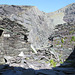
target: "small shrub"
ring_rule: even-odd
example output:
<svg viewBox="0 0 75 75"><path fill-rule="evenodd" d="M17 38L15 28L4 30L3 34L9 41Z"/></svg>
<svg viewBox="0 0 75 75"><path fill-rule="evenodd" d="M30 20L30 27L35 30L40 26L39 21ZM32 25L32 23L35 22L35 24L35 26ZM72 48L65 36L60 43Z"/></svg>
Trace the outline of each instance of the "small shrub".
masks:
<svg viewBox="0 0 75 75"><path fill-rule="evenodd" d="M58 63L62 64L63 63L61 59L62 55L59 55L60 62Z"/></svg>
<svg viewBox="0 0 75 75"><path fill-rule="evenodd" d="M64 43L64 39L62 37L61 42Z"/></svg>
<svg viewBox="0 0 75 75"><path fill-rule="evenodd" d="M63 64L63 62L61 61L58 63Z"/></svg>
<svg viewBox="0 0 75 75"><path fill-rule="evenodd" d="M71 38L72 39L70 40L75 42L75 36L72 36Z"/></svg>
<svg viewBox="0 0 75 75"><path fill-rule="evenodd" d="M51 66L56 67L57 62L55 62L52 58L50 61Z"/></svg>
<svg viewBox="0 0 75 75"><path fill-rule="evenodd" d="M63 55L59 55L59 59L61 59L61 56Z"/></svg>

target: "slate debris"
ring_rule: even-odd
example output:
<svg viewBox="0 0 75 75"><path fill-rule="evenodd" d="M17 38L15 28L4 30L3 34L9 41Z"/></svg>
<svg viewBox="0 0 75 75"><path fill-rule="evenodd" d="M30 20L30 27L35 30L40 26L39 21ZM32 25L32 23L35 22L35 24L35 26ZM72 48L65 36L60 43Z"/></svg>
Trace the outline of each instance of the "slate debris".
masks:
<svg viewBox="0 0 75 75"><path fill-rule="evenodd" d="M6 65L0 65L0 75L75 75L75 66L72 65L75 64L75 63L72 63L75 62L75 60L74 60L75 58L74 57L72 57L72 54L74 54L75 55L74 53L71 54L70 56L70 58L68 58L64 63L59 66L53 68L53 67L51 69L49 68L48 69L46 68L47 65L42 68L36 68L36 65L39 65L35 61L36 65L34 66L34 62L32 64L31 61L30 62L31 64L29 64L29 61L26 60L26 59L22 59L22 57L19 57L19 56L18 57L13 57L14 58L14 61L16 61L16 62L12 62L12 58L8 56L7 59L9 58L11 58L10 61L9 65L6 64ZM19 66L17 66L15 64L11 66L11 64L16 63L16 64L19 64ZM20 64L20 63L22 60L26 60L26 61ZM20 62L17 62L18 61L17 58L21 58L19 59L20 60ZM25 64L26 64L25 66L20 66L20 65L22 65L22 64L24 65ZM26 68L26 65L28 65L28 67ZM42 66L42 64L39 63ZM71 59L71 57L73 58ZM9 60L8 60L7 63ZM73 52L75 51L75 50ZM23 54L24 55L24 54ZM16 59L15 59L16 58ZM34 66L34 67L33 66ZM38 67L38 66L37 66ZM44 69L43 69L44 68ZM46 68L46 69L45 68Z"/></svg>

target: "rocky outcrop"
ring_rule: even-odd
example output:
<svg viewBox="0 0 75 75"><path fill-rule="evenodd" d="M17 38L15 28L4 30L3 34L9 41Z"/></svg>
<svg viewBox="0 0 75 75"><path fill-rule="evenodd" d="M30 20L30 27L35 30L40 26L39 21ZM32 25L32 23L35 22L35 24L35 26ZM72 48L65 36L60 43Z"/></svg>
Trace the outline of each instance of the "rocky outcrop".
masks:
<svg viewBox="0 0 75 75"><path fill-rule="evenodd" d="M68 14L67 12L71 10L69 10L71 8L69 7L74 8L75 3L74 5L74 3L57 11L51 13L47 13L40 11L37 7L33 6L20 6L10 5L12 6L8 5L0 5L0 14L1 18L8 18L12 21L15 21L20 24L27 28L28 28L29 34L28 39L29 43L30 41L36 49L39 48L41 49L41 47L45 47L45 46L49 45L48 39L49 35L53 32L53 30L56 25L65 23L65 21L68 22L64 19L66 19L66 14L68 17L67 13ZM74 16L73 13L72 16ZM68 11L67 9L68 8Z"/></svg>
<svg viewBox="0 0 75 75"><path fill-rule="evenodd" d="M75 45L75 10L74 12L75 3L73 3L57 11L49 13L47 13L40 11L37 7L33 6L25 6L7 5L0 5L0 64L9 64L9 66L7 65L0 65L0 74L3 75L26 75L24 74L31 75L52 75L74 75L75 73L75 52L73 52L73 46ZM43 70L32 70L34 69L45 69ZM67 59L70 54L72 55L69 58L70 60ZM62 64L60 66L60 63L64 63ZM29 68L34 68L32 69L27 69ZM59 67L56 67L57 65ZM56 68L54 68L51 67L55 67ZM73 53L71 54L72 51Z"/></svg>
<svg viewBox="0 0 75 75"><path fill-rule="evenodd" d="M67 58L72 51L72 49L75 44L75 40L74 40L75 38L74 19L75 14L74 13L75 12L74 9L75 3L74 3L72 4L71 4L57 11L49 13L47 13L40 11L37 7L33 6L24 6L8 5L0 5L0 49L1 55L7 54L8 55L18 55L22 50L25 54L29 54L32 53L33 50L37 55L38 52L39 50L43 50L43 52L47 51L47 50L49 51L45 53L49 55L47 56L50 56L51 50L52 49L53 54L54 54L59 51L60 54L60 51L62 55L62 51L64 51L63 54L64 56L66 52L66 56L62 58L66 59L65 58L65 57ZM73 19L71 23L69 20L70 20L70 15L71 15L71 19ZM70 8L72 9L70 12ZM68 51L67 53L67 49L68 47ZM56 57L57 53L56 55L53 56ZM67 35L67 39L66 37ZM30 46L31 44L31 48ZM51 46L52 48L50 48ZM38 51L36 50L38 49ZM57 57L56 59L58 59ZM71 11L71 14L70 13ZM73 15L72 13L73 12Z"/></svg>
<svg viewBox="0 0 75 75"><path fill-rule="evenodd" d="M27 28L28 28L29 32L28 41L29 41L37 48L41 47L42 45L46 45L48 42L47 37L49 36L50 32L47 32L52 29L51 28L50 25L49 27L50 23L51 22L47 23L47 17L46 13L42 12L35 7L33 6L15 6L11 5L13 6L4 5L2 6L0 7L2 7L1 10L1 15L3 18L6 17L13 21L15 21L20 24L21 24ZM12 9L13 11L14 12L11 11ZM48 30L46 31L44 30ZM44 41L45 39L45 43Z"/></svg>
<svg viewBox="0 0 75 75"><path fill-rule="evenodd" d="M66 21L66 22L74 24L75 22L75 9L74 11L75 7L75 3L68 5L68 9L67 7L65 11L64 21Z"/></svg>

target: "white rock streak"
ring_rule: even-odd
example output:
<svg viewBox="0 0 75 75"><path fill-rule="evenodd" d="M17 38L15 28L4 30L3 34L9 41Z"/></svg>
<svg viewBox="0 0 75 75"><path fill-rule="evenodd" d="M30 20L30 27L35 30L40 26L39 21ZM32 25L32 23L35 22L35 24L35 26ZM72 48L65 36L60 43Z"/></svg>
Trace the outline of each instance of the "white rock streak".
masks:
<svg viewBox="0 0 75 75"><path fill-rule="evenodd" d="M37 54L37 52L35 48L34 48L32 44L31 43L31 47L33 51Z"/></svg>
<svg viewBox="0 0 75 75"><path fill-rule="evenodd" d="M25 56L22 50L21 52L18 56L24 57Z"/></svg>

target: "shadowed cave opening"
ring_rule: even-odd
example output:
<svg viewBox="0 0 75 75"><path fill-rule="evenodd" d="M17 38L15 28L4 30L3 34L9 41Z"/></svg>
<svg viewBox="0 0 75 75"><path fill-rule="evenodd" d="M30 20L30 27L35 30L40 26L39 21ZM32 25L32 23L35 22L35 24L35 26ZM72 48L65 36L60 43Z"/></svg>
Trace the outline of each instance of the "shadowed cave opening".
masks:
<svg viewBox="0 0 75 75"><path fill-rule="evenodd" d="M4 30L0 30L0 37L2 35L3 31Z"/></svg>
<svg viewBox="0 0 75 75"><path fill-rule="evenodd" d="M24 35L24 38L25 42L28 42L28 39L27 35Z"/></svg>

